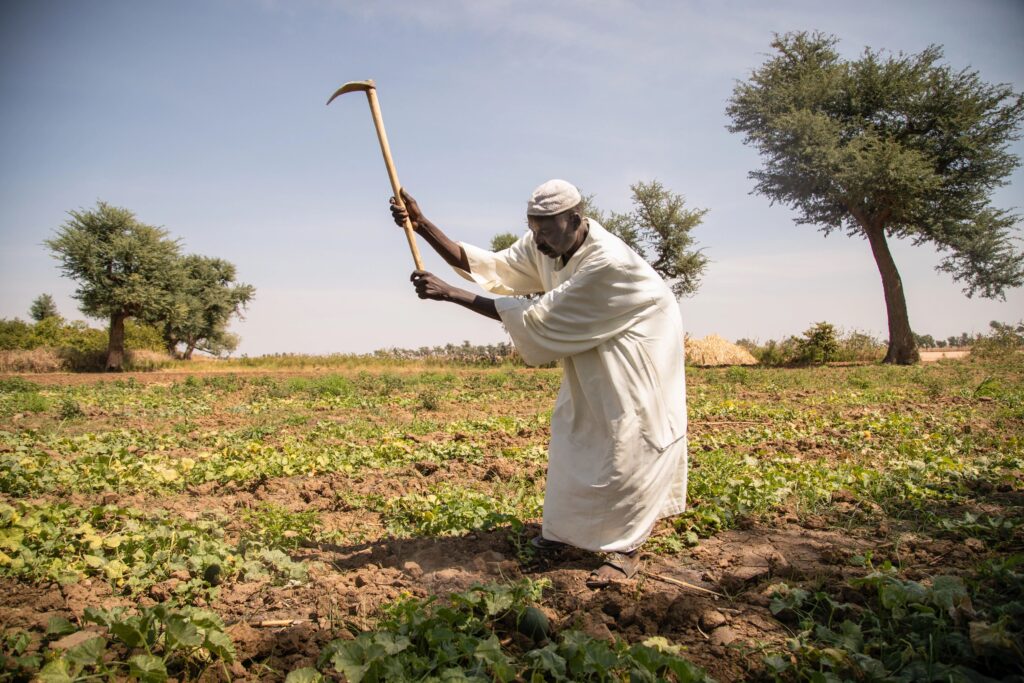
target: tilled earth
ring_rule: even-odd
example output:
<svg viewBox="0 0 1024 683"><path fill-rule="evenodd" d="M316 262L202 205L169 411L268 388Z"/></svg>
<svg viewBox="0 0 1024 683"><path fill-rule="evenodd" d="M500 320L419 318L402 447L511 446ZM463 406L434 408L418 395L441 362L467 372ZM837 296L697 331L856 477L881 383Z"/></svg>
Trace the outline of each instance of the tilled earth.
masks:
<svg viewBox="0 0 1024 683"><path fill-rule="evenodd" d="M517 457L524 449L543 447L548 437L544 427L464 433L445 429L445 424L515 415L540 425L552 401L558 371L541 371L537 381L519 381L510 403L500 402L501 393L478 398L459 379L482 371L462 371L443 389L440 407L427 410L410 401L341 410L304 405L310 424L324 420L392 426L414 444L473 441L482 455L476 459L414 462L384 469L197 484L172 492L139 488L121 491L56 491L16 498L2 491L3 502L64 500L82 506L110 503L190 518L215 516L226 520L229 540L240 534L240 512L271 503L293 512L317 511L317 534L297 540L290 556L309 565L309 580L279 586L268 579L224 582L206 605L224 618L238 654L230 675L245 679L278 679L292 669L313 664L325 643L373 628L381 607L403 596L442 596L482 583L530 577L551 582L541 606L556 631L575 627L598 639L640 641L656 634L685 647L685 656L722 682L756 677L762 669L761 652L783 649L795 626L775 617L768 607L778 583L818 587L841 595L849 580L868 571L852 558L870 554L876 564L889 560L910 578L965 573L995 550L985 539L948 537L843 489L834 490L822 506L780 503L761 513L739 512L732 523L689 547L661 542L679 535L669 520L662 520L644 554L641 576L595 592L584 583L599 561L594 555L572 549L527 557L507 527L424 537L394 535L381 509L358 504L368 496L399 497L453 483L500 495L502 485L518 481L543 489L544 459ZM724 371L699 371L691 375L691 467L700 472L703 454L726 447L745 457L790 457L843 464L853 456L847 435L822 429L812 439L788 434L767 415L737 412L736 407L773 403L790 407L792 414L832 412L855 425L895 412L943 422L963 407L971 417L965 433L1021 434L1021 415L1001 412L1000 404L958 391L956 382L976 383L984 368L964 378L936 375L946 388L917 394L915 381L884 401L835 401L835 385L860 377L860 368L836 368L831 381L788 387L779 382L751 387L723 381ZM139 596L127 596L96 575L68 585L0 578L0 625L4 631L21 628L40 635L53 615L79 622L86 607L153 604L172 598L176 585L191 578L186 573L156 584ZM6 431L64 429L74 435L116 429L174 429L179 420L103 406L101 401L76 422L45 412L8 415ZM984 513L1019 519L1024 500L1019 471L1011 484L979 482L979 495L945 511L950 517ZM213 402L211 410L187 420L194 433L243 429L257 418L230 408L242 402L252 379L246 375ZM305 428L290 406L259 417L268 444ZM28 378L59 393L96 377L73 375ZM137 377L138 392L183 380L154 373ZM276 382L319 377L323 373L279 373L271 376ZM539 519L533 518L517 541L539 531ZM768 433L754 439L740 437L768 425ZM696 509L710 502L697 496L690 502ZM188 447L167 457L188 457ZM437 428L415 426L426 418ZM415 388L396 396L416 396Z"/></svg>

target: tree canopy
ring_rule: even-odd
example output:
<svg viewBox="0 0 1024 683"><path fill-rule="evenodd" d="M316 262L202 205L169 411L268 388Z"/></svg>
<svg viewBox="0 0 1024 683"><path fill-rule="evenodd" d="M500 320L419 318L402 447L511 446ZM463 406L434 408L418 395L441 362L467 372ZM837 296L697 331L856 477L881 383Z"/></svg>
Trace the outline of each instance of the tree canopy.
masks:
<svg viewBox="0 0 1024 683"><path fill-rule="evenodd" d="M917 54L890 54L866 49L858 60L841 59L835 36L802 32L774 37L770 58L745 81L736 85L727 110L733 124L728 128L762 153L764 167L750 173L757 192L798 211L797 223L816 224L826 235L837 229L868 239L882 278L889 320L888 362L910 363L918 360L901 281L887 244L887 238L908 238L916 245L929 243L944 253L938 268L962 283L967 296L1003 297L1006 289L1024 284L1024 261L1013 243L1018 215L991 205L991 194L1020 163L1007 147L1016 138L1024 113L1024 97L1007 86L986 84L970 69L957 71L942 63L942 49L934 45Z"/></svg>
<svg viewBox="0 0 1024 683"><path fill-rule="evenodd" d="M58 318L60 317L53 298L50 294L44 293L37 297L32 303L30 309L30 317L38 323L48 318Z"/></svg>
<svg viewBox="0 0 1024 683"><path fill-rule="evenodd" d="M254 295L256 289L250 285L235 282L236 270L233 264L223 259L189 254L181 260L181 282L174 292L174 300L171 310L164 323L164 337L169 350L173 353L179 344L184 346L183 357L190 359L194 350L199 349L216 355L232 351L237 347L238 337L228 332L227 327L231 317L239 314Z"/></svg>
<svg viewBox="0 0 1024 683"><path fill-rule="evenodd" d="M106 369L121 370L124 358L124 321L128 318L138 318L148 321L161 320L169 314L173 300L172 292L179 277L179 242L169 237L166 230L139 222L131 211L100 201L92 211L69 211L70 218L58 229L56 237L45 242L60 263L63 274L79 283L74 296L80 303L80 310L88 316L110 319L110 331Z"/></svg>

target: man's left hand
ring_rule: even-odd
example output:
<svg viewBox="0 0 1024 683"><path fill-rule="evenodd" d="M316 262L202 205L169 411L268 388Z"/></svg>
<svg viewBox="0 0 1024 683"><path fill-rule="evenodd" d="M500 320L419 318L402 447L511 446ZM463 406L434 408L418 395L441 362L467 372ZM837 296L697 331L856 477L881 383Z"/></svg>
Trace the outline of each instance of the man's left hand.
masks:
<svg viewBox="0 0 1024 683"><path fill-rule="evenodd" d="M419 298L445 301L450 300L453 289L451 286L430 272L417 270L413 272L410 279L413 283Z"/></svg>

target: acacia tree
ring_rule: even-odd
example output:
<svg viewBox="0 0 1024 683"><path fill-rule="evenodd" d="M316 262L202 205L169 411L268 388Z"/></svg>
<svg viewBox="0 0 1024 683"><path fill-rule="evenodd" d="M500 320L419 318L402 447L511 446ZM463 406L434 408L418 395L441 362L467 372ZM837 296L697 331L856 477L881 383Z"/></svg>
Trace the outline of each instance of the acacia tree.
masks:
<svg viewBox="0 0 1024 683"><path fill-rule="evenodd" d="M888 246L888 238L910 238L915 245L930 243L945 253L938 268L963 283L966 296L1005 297L1005 289L1024 285L1022 257L1013 244L1017 215L990 206L990 194L1019 165L1019 158L1008 151L1024 117L1024 97L1005 85L986 85L973 70L956 71L941 63L942 49L934 45L915 55L888 55L866 49L859 60L844 60L836 53L837 38L817 33L798 32L774 37L774 54L744 82L737 83L727 109L734 131L763 155L764 167L749 174L756 183L754 191L799 211L796 223L816 225L827 235L836 230L867 239L881 276L888 315L889 344L885 362L907 364L919 360L901 280Z"/></svg>
<svg viewBox="0 0 1024 683"><path fill-rule="evenodd" d="M190 360L196 348L216 355L232 351L237 347L239 337L228 332L227 327L232 316L239 315L255 294L254 286L235 282L236 270L233 264L223 259L189 254L180 261L181 281L174 294L174 301L169 314L164 322L164 338L169 352L175 353L179 344L184 346L183 357Z"/></svg>
<svg viewBox="0 0 1024 683"><path fill-rule="evenodd" d="M633 211L626 213L605 213L596 206L593 195L583 195L581 210L583 215L594 219L644 257L663 278L671 283L672 290L676 297L691 296L697 291L708 260L699 249L692 249L695 243L689 232L701 223L708 209L686 209L684 197L665 189L658 180L647 183L641 182L631 185ZM519 238L512 233L501 233L492 238L491 249L496 252L510 246Z"/></svg>
<svg viewBox="0 0 1024 683"><path fill-rule="evenodd" d="M30 309L30 317L37 322L41 322L49 318L58 318L60 317L53 298L49 293L45 293L38 296L32 303Z"/></svg>
<svg viewBox="0 0 1024 683"><path fill-rule="evenodd" d="M79 282L74 297L80 301L80 309L85 315L109 319L109 337L105 368L109 371L121 371L124 359L125 320L131 317L152 321L162 319L169 313L173 297L172 293L180 277L179 260L179 241L170 238L165 230L139 222L131 211L100 202L92 211L70 211L70 218L57 230L57 236L45 242L55 257L60 260L63 274Z"/></svg>

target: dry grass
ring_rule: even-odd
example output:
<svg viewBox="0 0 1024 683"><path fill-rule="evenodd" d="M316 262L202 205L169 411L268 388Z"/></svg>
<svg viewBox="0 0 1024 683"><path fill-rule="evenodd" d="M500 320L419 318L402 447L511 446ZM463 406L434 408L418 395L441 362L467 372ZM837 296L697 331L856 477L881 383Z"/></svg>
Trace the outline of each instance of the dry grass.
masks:
<svg viewBox="0 0 1024 683"><path fill-rule="evenodd" d="M685 346L686 359L690 364L700 366L757 365L757 360L748 351L716 335L710 335L701 339L687 339Z"/></svg>
<svg viewBox="0 0 1024 683"><path fill-rule="evenodd" d="M66 369L65 361L57 350L49 348L39 348L30 350L6 350L0 351L0 372L29 372L33 373L56 372Z"/></svg>
<svg viewBox="0 0 1024 683"><path fill-rule="evenodd" d="M45 347L28 350L0 350L0 372L15 373L40 373L82 371L100 371L104 369L106 355L105 351L83 351L67 348L62 349ZM124 365L126 370L148 371L166 368L173 364L172 359L165 353L147 350L127 350Z"/></svg>

